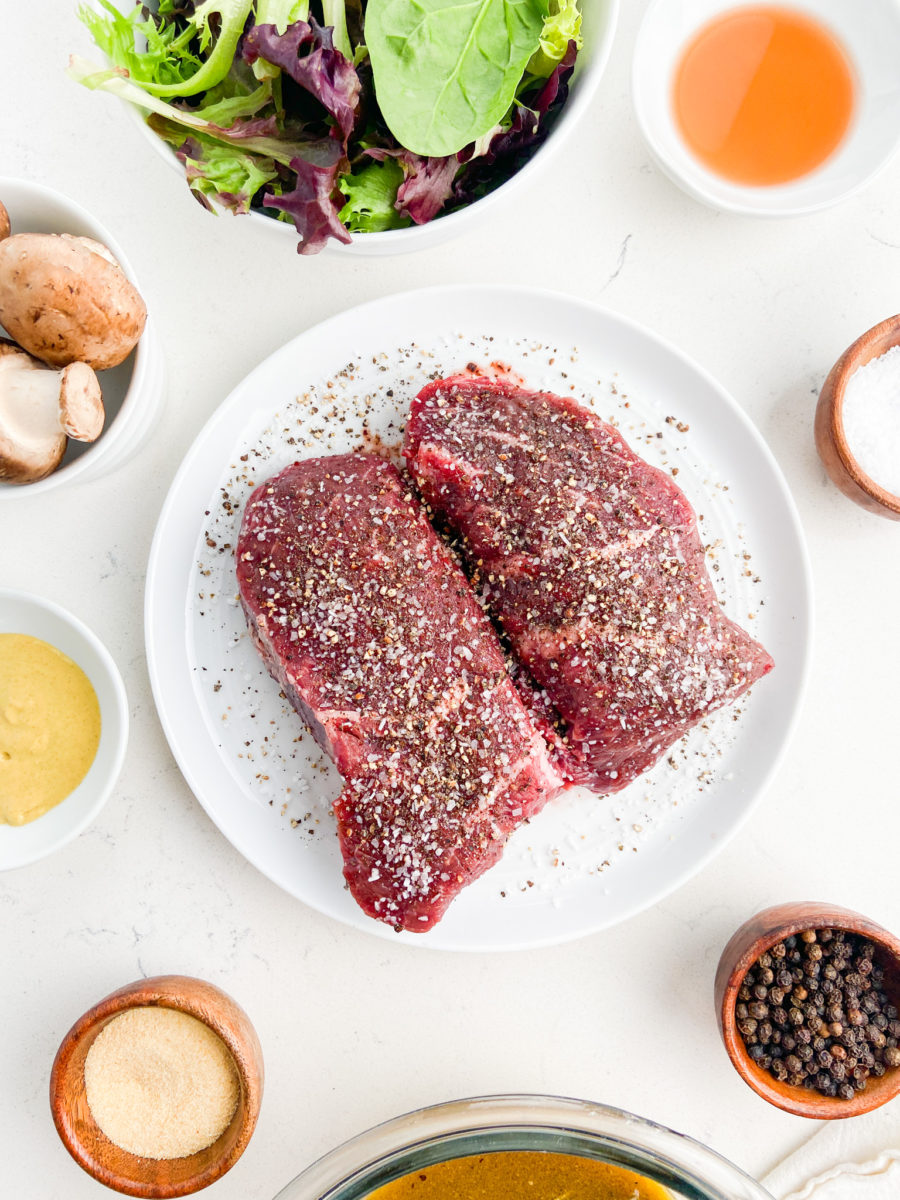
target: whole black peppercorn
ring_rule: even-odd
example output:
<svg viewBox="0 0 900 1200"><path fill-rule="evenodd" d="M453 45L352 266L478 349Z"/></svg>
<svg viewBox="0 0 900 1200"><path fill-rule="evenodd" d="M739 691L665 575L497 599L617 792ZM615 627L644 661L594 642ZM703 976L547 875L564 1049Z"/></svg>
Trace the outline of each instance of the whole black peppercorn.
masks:
<svg viewBox="0 0 900 1200"><path fill-rule="evenodd" d="M893 1047L888 1047L883 1052L882 1058L886 1066L893 1068L900 1066L900 1049Z"/></svg>

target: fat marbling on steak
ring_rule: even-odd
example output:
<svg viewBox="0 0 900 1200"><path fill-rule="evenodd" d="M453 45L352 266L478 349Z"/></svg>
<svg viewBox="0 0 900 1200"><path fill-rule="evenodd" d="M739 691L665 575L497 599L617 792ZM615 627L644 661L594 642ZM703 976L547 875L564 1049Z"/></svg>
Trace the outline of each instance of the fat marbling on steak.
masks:
<svg viewBox="0 0 900 1200"><path fill-rule="evenodd" d="M563 784L506 671L502 648L460 568L433 531L409 483L386 460L356 453L297 462L258 487L247 502L238 544L237 571L241 597L250 630L269 669L341 773L344 788L334 806L346 878L355 900L365 912L400 929L425 931L437 921L458 892L498 860L509 833L537 811Z"/></svg>
<svg viewBox="0 0 900 1200"><path fill-rule="evenodd" d="M413 402L404 449L409 469L430 509L458 536L474 582L505 634L536 695L536 711L549 717L558 763L568 779L604 793L619 790L655 763L667 748L712 710L733 701L774 665L767 651L723 612L710 579L693 509L673 480L632 452L616 429L570 399L522 390L508 383L462 376L430 382Z"/></svg>

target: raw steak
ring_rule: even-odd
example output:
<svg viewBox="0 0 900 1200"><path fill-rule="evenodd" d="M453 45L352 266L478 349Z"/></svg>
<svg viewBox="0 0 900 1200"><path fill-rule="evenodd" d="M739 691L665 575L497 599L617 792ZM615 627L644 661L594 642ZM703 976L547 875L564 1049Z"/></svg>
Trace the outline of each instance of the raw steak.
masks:
<svg viewBox="0 0 900 1200"><path fill-rule="evenodd" d="M411 488L388 462L366 454L352 454L300 461L258 487L247 504L238 545L238 581L249 628L270 671L340 771L345 786L334 806L346 880L363 911L402 930L425 931L438 920L457 893L498 860L509 833L539 809L563 784L506 671L503 652L460 567L431 528Z"/></svg>
<svg viewBox="0 0 900 1200"><path fill-rule="evenodd" d="M429 507L458 536L475 584L507 638L536 695L535 713L547 716L554 727L558 763L568 779L604 792L618 791L654 764L669 746L712 710L734 700L774 665L768 653L725 614L716 599L691 506L673 480L635 455L614 428L571 400L544 393L530 393L503 382L457 376L428 384L413 402L404 445L408 465Z"/></svg>

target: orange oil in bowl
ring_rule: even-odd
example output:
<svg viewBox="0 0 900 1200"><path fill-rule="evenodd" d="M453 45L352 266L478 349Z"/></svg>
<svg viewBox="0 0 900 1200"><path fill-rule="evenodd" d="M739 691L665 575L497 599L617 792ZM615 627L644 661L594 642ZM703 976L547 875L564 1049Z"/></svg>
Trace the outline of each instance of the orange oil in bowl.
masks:
<svg viewBox="0 0 900 1200"><path fill-rule="evenodd" d="M686 47L675 73L673 104L677 127L690 150L707 167L727 180L750 185L775 185L795 180L820 166L840 144L849 127L855 104L854 71L841 44L821 23L801 12L768 5L741 7L726 12L703 27Z"/></svg>

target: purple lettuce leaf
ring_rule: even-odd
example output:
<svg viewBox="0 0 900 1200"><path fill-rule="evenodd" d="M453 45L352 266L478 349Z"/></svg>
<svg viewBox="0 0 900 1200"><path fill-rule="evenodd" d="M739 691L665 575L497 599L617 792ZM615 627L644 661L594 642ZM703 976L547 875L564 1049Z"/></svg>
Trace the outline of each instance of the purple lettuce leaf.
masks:
<svg viewBox="0 0 900 1200"><path fill-rule="evenodd" d="M360 82L354 66L333 45L333 30L329 27L322 27L311 17L309 22L298 21L288 26L284 34L279 34L275 25L254 25L245 36L243 42L243 58L251 66L260 58L278 67L301 87L317 99L334 119L345 145L354 127L359 102Z"/></svg>
<svg viewBox="0 0 900 1200"><path fill-rule="evenodd" d="M395 158L403 168L404 180L399 186L394 207L402 216L407 216L416 224L426 224L438 214L453 191L453 182L460 165L456 155L441 157L423 157L405 149L390 149L368 148L365 153L379 162L389 158Z"/></svg>
<svg viewBox="0 0 900 1200"><path fill-rule="evenodd" d="M346 159L339 153L333 163L318 164L299 158L293 159L289 167L297 175L294 189L278 195L266 194L263 199L263 206L280 210L290 216L300 236L298 252L305 255L319 253L331 237L345 244L353 240L339 218L340 206L335 204L332 197L336 190L339 169L346 166Z"/></svg>

